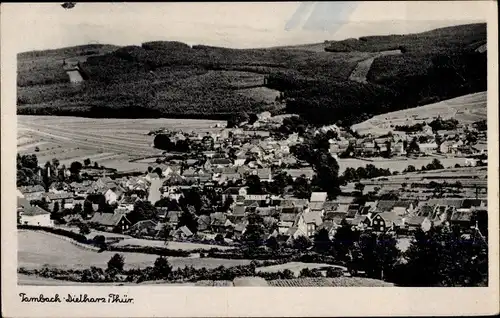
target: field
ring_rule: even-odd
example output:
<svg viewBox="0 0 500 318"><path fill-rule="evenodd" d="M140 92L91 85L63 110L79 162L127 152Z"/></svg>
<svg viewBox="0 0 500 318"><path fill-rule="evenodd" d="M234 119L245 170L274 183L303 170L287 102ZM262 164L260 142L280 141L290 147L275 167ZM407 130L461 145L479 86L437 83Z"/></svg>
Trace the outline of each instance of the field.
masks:
<svg viewBox="0 0 500 318"><path fill-rule="evenodd" d="M381 115L375 116L368 120L352 126L354 130L361 134L381 135L393 130L396 125L412 125L421 122L430 122L439 115L443 118L454 118L462 123L467 124L487 118L487 92L478 92L480 93L470 94L428 105L387 113Z"/></svg>
<svg viewBox="0 0 500 318"><path fill-rule="evenodd" d="M147 164L138 162L129 162L129 160L146 156L159 154L162 152L152 147L153 137L147 135L149 131L161 128L178 129L185 131L212 131L212 127L217 123L223 123L207 120L193 120L185 119L181 120L167 119L99 119L58 116L28 116L18 115L18 152L22 154L36 154L39 162L43 165L46 161L56 158L68 167L72 161L82 161L87 158L94 162L109 168L113 168L123 171L143 171L147 170ZM37 146L39 151L35 152Z"/></svg>
<svg viewBox="0 0 500 318"><path fill-rule="evenodd" d="M366 165L371 164L378 168L389 169L392 171L397 171L401 172L410 165L412 165L419 169L424 165L431 163L436 157L407 158L404 157L400 158L387 159L381 158L365 159L349 158L341 158L337 159L339 166L339 173L343 173L348 168L366 167ZM455 157L445 158L438 157L439 160L445 168L454 167L457 163L461 165L465 165L465 158Z"/></svg>
<svg viewBox="0 0 500 318"><path fill-rule="evenodd" d="M184 242L177 242L172 241L168 242L168 249L179 249L188 251L193 250L200 249L204 249L208 250L212 248L225 249L231 249L231 247L224 246L203 244ZM164 241L155 240L151 240L132 238L127 238L118 242L113 245L118 247L128 246L135 247L139 246L165 247Z"/></svg>
<svg viewBox="0 0 500 318"><path fill-rule="evenodd" d="M69 242L44 233L29 231L20 231L18 234L18 267L24 267L28 269L40 268L46 264L53 267L63 268L82 269L89 268L90 266L105 267L110 258L115 254L115 252L105 251L100 253L81 248ZM214 268L222 265L230 267L231 266L249 264L250 260L233 260L206 258L168 257L169 261L174 268L188 266L192 266L196 268ZM158 255L135 253L120 253L125 257L125 268L132 268L152 266Z"/></svg>
<svg viewBox="0 0 500 318"><path fill-rule="evenodd" d="M312 263L292 262L287 263L256 268L256 272L271 272L269 273L275 272L282 271L286 269L291 270L295 276L299 276L301 270L305 268L314 269L316 268L335 267L343 269L347 269L345 267L326 264Z"/></svg>
<svg viewBox="0 0 500 318"><path fill-rule="evenodd" d="M380 280L358 277L338 277L336 278L309 278L287 279L275 280L269 281L269 285L275 287L388 287L395 286L391 283L388 283Z"/></svg>

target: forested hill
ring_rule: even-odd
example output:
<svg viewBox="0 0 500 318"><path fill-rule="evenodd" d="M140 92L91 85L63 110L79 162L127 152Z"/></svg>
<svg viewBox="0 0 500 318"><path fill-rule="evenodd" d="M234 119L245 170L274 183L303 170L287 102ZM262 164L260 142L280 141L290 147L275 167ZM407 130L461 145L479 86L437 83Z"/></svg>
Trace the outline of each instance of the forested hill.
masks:
<svg viewBox="0 0 500 318"><path fill-rule="evenodd" d="M476 49L486 43L486 24L470 24L439 29L418 34L368 37L311 45L263 49L232 49L199 45L191 47L179 42L150 42L137 46L116 47L107 45L92 45L46 51L26 52L18 55L18 114L46 114L97 117L163 117L222 118L244 111L250 113L264 110L298 113L315 124L338 122L347 125L364 120L377 114L425 104L466 94L486 90L486 53ZM348 79L359 62L374 58L364 82L356 82ZM79 83L69 83L68 69L76 70L81 75ZM379 52L400 49L400 54L384 55Z"/></svg>

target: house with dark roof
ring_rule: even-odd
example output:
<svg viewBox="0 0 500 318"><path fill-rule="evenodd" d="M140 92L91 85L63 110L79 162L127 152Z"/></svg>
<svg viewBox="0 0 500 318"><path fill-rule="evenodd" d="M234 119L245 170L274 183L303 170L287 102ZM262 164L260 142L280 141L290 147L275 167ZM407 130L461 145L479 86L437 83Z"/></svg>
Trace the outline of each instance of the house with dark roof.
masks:
<svg viewBox="0 0 500 318"><path fill-rule="evenodd" d="M374 231L383 233L389 231L394 231L405 226L405 219L401 216L394 212L385 212L381 213L377 213L371 217L371 226Z"/></svg>
<svg viewBox="0 0 500 318"><path fill-rule="evenodd" d="M432 222L427 216L423 216L418 215L414 216L411 216L406 219L405 218L405 223L407 230L411 232L421 229L424 231L429 231L432 226Z"/></svg>
<svg viewBox="0 0 500 318"><path fill-rule="evenodd" d="M32 206L28 205L27 207L26 204L23 208L18 211L19 215L19 223L25 225L43 226L48 227L53 227L54 225L53 220L50 219L50 212L47 211L37 206Z"/></svg>
<svg viewBox="0 0 500 318"><path fill-rule="evenodd" d="M97 228L101 228L108 232L121 233L129 229L130 226L132 225L130 221L126 218L125 214L103 213L99 212L94 214L88 222L91 225Z"/></svg>
<svg viewBox="0 0 500 318"><path fill-rule="evenodd" d="M191 230L186 226L182 226L173 232L173 234L174 238L179 239L186 239L192 236L193 236L193 234Z"/></svg>

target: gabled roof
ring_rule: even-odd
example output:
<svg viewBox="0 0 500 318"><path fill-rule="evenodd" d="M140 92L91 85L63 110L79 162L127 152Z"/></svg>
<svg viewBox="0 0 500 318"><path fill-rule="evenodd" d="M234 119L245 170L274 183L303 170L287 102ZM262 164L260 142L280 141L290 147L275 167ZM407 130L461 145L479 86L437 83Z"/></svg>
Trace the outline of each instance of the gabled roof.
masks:
<svg viewBox="0 0 500 318"><path fill-rule="evenodd" d="M327 198L327 193L325 192L313 192L311 193L310 202L325 202Z"/></svg>
<svg viewBox="0 0 500 318"><path fill-rule="evenodd" d="M338 203L333 201L325 201L324 205L323 203L323 207L325 210L325 212L332 211L336 210L338 206Z"/></svg>
<svg viewBox="0 0 500 318"><path fill-rule="evenodd" d="M232 213L234 215L245 215L245 213L246 207L243 205L238 205L234 206Z"/></svg>
<svg viewBox="0 0 500 318"><path fill-rule="evenodd" d="M324 202L310 202L309 207L312 210L322 210L324 205Z"/></svg>
<svg viewBox="0 0 500 318"><path fill-rule="evenodd" d="M45 192L45 189L40 185L36 185L32 186L23 186L18 189L24 194L25 193L43 192Z"/></svg>
<svg viewBox="0 0 500 318"><path fill-rule="evenodd" d="M173 223L177 223L182 212L181 211L177 211L172 210L168 211L165 217L168 221L169 222Z"/></svg>
<svg viewBox="0 0 500 318"><path fill-rule="evenodd" d="M427 205L423 205L419 207L418 215L424 217L432 217L432 215L434 211L434 206Z"/></svg>
<svg viewBox="0 0 500 318"><path fill-rule="evenodd" d="M463 199L429 199L428 202L429 206L430 205L436 206L434 205L448 206L456 208L461 208L465 200Z"/></svg>
<svg viewBox="0 0 500 318"><path fill-rule="evenodd" d="M388 212L384 212L382 213L378 213L378 214L385 222L387 227L393 224L397 226L402 225L403 223L403 218L397 214L396 213Z"/></svg>
<svg viewBox="0 0 500 318"><path fill-rule="evenodd" d="M340 212L328 212L323 219L328 220L335 222L337 224L339 224L346 218L347 214L348 213Z"/></svg>
<svg viewBox="0 0 500 318"><path fill-rule="evenodd" d="M411 216L406 219L405 222L406 223L411 226L420 226L426 218L425 216Z"/></svg>
<svg viewBox="0 0 500 318"><path fill-rule="evenodd" d="M37 206L25 206L23 211L22 214L24 216L33 216L49 214L51 213Z"/></svg>
<svg viewBox="0 0 500 318"><path fill-rule="evenodd" d="M126 217L124 214L104 213L94 213L93 217L89 220L89 223L96 223L101 225L110 226L115 226L119 224L119 223L122 219L126 220L127 223L131 223Z"/></svg>
<svg viewBox="0 0 500 318"><path fill-rule="evenodd" d="M192 236L193 234L190 229L186 226L183 226L176 230L177 233L181 232L187 236Z"/></svg>
<svg viewBox="0 0 500 318"><path fill-rule="evenodd" d="M280 221L283 222L295 222L296 219L298 215L294 213L284 213L280 214Z"/></svg>
<svg viewBox="0 0 500 318"><path fill-rule="evenodd" d="M207 229L209 227L211 219L210 216L206 215L202 215L198 217L197 221L198 225L198 229L199 231L203 231Z"/></svg>
<svg viewBox="0 0 500 318"><path fill-rule="evenodd" d="M239 187L231 187L227 188L224 192L226 194L238 195L241 188Z"/></svg>
<svg viewBox="0 0 500 318"><path fill-rule="evenodd" d="M472 212L468 211L454 211L451 217L450 221L453 222L471 222L473 214Z"/></svg>
<svg viewBox="0 0 500 318"><path fill-rule="evenodd" d="M323 221L322 220L321 212L317 211L310 211L310 212L303 214L304 221L306 224L310 224L312 223L316 225L317 226L321 225Z"/></svg>

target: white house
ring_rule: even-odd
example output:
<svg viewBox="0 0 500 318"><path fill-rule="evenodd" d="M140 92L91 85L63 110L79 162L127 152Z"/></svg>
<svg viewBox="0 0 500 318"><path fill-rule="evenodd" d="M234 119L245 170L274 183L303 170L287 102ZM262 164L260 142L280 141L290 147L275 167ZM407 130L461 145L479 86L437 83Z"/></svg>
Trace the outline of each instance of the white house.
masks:
<svg viewBox="0 0 500 318"><path fill-rule="evenodd" d="M107 204L112 204L116 203L118 199L118 195L112 189L108 189L104 194L105 198Z"/></svg>
<svg viewBox="0 0 500 318"><path fill-rule="evenodd" d="M20 224L50 227L54 226L53 222L50 218L50 212L47 211L37 206L26 206L20 213Z"/></svg>

